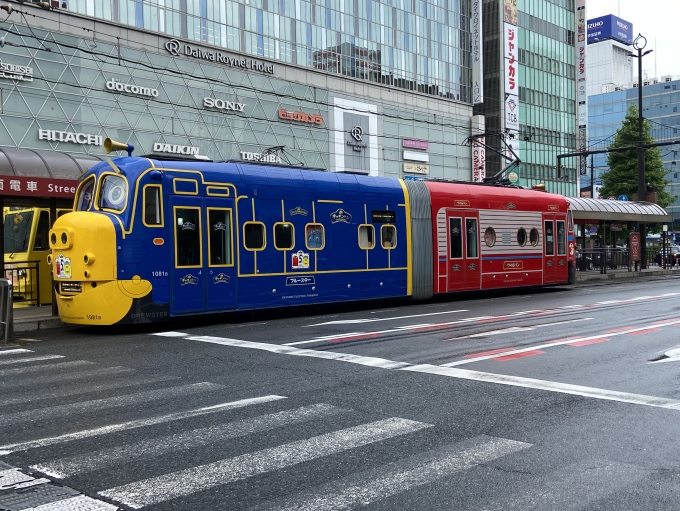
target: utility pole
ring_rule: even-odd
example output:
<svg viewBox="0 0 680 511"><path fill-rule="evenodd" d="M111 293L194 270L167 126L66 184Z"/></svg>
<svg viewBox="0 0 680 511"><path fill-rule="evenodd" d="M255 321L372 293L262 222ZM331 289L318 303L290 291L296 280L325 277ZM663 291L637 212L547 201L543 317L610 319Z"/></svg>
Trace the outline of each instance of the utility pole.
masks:
<svg viewBox="0 0 680 511"><path fill-rule="evenodd" d="M590 193L590 197L595 199L594 194L594 157L595 156L591 155L591 174Z"/></svg>

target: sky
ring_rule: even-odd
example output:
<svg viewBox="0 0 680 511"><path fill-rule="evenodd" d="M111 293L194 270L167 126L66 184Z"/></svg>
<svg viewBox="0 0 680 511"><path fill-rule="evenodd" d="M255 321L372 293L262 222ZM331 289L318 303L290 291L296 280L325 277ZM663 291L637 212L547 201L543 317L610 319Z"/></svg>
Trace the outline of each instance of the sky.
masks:
<svg viewBox="0 0 680 511"><path fill-rule="evenodd" d="M654 49L653 53L643 59L643 75L646 71L649 78L671 75L675 77L680 77L680 60L677 55L680 47L680 0L586 0L587 18L591 19L610 14L615 15L633 24L633 39L640 33L648 39L646 49Z"/></svg>

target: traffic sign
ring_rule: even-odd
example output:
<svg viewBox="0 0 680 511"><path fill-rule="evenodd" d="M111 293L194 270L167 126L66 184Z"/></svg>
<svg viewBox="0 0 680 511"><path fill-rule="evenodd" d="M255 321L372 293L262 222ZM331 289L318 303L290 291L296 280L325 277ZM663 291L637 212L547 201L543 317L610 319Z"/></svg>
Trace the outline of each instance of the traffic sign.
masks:
<svg viewBox="0 0 680 511"><path fill-rule="evenodd" d="M616 197L614 196L610 196L609 195L608 200L616 200Z"/></svg>
<svg viewBox="0 0 680 511"><path fill-rule="evenodd" d="M620 195L618 198L619 201L627 201L629 200L627 196L625 195Z"/></svg>

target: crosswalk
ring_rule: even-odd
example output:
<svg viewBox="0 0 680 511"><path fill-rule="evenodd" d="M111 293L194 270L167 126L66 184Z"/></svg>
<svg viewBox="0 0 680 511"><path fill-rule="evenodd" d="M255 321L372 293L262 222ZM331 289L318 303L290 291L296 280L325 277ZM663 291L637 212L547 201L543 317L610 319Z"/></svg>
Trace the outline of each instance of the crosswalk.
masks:
<svg viewBox="0 0 680 511"><path fill-rule="evenodd" d="M438 426L412 417L382 416L329 403L277 395L233 395L228 386L205 381L193 382L169 375L140 374L137 370L120 366L104 367L94 362L49 354L36 354L24 349L0 349L0 360L14 361L24 372L0 368L0 405L7 411L0 414L0 507L4 511L114 511L121 509L163 508L173 500L172 509L202 509L200 497L244 482L273 480L315 463L357 463L358 472L344 470L330 480L315 483L313 478L283 494L254 502L258 511L355 509L433 484L502 458L519 456L532 451L532 444L514 439L483 435L441 441L432 434ZM639 479L642 472L634 467L604 465L600 469L618 483ZM389 459L383 462L380 453L389 449ZM522 494L526 508L531 497ZM230 508L228 500L221 508Z"/></svg>

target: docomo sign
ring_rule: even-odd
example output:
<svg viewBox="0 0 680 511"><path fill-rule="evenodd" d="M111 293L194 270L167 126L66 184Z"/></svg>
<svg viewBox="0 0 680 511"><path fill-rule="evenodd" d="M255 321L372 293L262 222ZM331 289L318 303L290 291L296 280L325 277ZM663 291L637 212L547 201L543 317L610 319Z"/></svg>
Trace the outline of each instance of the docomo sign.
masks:
<svg viewBox="0 0 680 511"><path fill-rule="evenodd" d="M298 111L294 112L289 112L282 108L280 108L278 112L278 116L282 119L291 120L313 124L319 125L323 124L323 116L318 114L307 114L303 112Z"/></svg>
<svg viewBox="0 0 680 511"><path fill-rule="evenodd" d="M110 91L123 92L156 98L159 94L158 90L151 88L146 87L142 87L132 84L125 84L115 79L111 79L106 81L106 89Z"/></svg>

